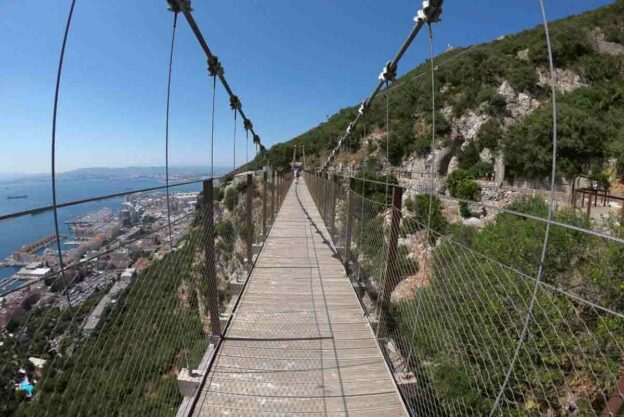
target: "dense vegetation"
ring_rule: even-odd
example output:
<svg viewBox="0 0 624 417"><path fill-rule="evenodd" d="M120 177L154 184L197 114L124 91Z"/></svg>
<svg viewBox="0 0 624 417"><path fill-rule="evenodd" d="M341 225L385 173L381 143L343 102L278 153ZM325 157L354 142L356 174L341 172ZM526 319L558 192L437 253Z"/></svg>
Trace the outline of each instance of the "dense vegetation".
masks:
<svg viewBox="0 0 624 417"><path fill-rule="evenodd" d="M395 336L416 372L421 372L421 390L429 391L440 408L434 415L452 415L463 409L463 415L487 415L490 411L514 351L533 288L540 256L545 223L503 213L481 231L462 225L447 225L449 236L441 239L433 254L433 268L428 285L417 292L415 297L394 305ZM619 346L624 340L624 324L622 320L553 289L576 292L589 300L618 312L624 307L620 295L624 272L621 267L624 245L601 238L589 238L586 234L567 228L553 227L543 277L545 285L540 288L530 328L530 336L524 344L514 370L509 388L504 394L501 407L495 415L527 416L556 415L574 410L581 415L592 415L602 409L617 380L621 359ZM517 201L509 209L545 218L548 205L538 198ZM556 220L577 226L588 226L587 217L564 209L556 214ZM623 227L613 223L611 231L615 236L624 236ZM423 324L414 328L414 313L418 309ZM579 288L578 276L587 277ZM519 271L515 272L501 265L509 265ZM433 218L442 216L438 211Z"/></svg>

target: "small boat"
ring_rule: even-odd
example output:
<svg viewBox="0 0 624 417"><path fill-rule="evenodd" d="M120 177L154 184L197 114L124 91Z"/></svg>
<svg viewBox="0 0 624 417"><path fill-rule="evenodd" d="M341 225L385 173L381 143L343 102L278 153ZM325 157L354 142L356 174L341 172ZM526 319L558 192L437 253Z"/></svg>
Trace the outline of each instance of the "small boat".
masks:
<svg viewBox="0 0 624 417"><path fill-rule="evenodd" d="M24 199L29 197L26 195L10 195L6 197L8 198L6 199Z"/></svg>

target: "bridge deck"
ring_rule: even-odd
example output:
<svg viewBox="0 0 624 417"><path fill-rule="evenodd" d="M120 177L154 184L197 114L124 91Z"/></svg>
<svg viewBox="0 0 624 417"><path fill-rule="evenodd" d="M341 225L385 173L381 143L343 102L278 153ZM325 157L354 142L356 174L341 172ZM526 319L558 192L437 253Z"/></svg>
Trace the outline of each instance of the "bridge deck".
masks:
<svg viewBox="0 0 624 417"><path fill-rule="evenodd" d="M343 267L335 254L326 228L305 184L301 181L290 189L263 248L198 402L194 417L218 416L377 417L407 416L402 401Z"/></svg>

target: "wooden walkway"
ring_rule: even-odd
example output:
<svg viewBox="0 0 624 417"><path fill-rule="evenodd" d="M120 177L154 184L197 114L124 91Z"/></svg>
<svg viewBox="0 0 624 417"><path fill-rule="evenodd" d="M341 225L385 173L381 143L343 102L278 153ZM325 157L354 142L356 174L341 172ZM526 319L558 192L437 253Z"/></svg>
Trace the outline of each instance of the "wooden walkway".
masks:
<svg viewBox="0 0 624 417"><path fill-rule="evenodd" d="M342 264L336 256L326 228L302 178L297 186L293 183L271 230L210 372L194 413L194 417L223 416L372 417L395 417L408 415Z"/></svg>

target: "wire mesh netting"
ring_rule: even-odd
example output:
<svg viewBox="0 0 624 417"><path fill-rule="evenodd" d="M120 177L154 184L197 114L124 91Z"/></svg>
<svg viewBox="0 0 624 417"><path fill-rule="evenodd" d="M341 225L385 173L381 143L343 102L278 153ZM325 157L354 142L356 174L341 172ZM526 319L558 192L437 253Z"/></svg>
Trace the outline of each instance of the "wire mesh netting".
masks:
<svg viewBox="0 0 624 417"><path fill-rule="evenodd" d="M619 292L624 247L621 242L622 231L617 219L604 223L602 232L593 229L585 213L566 205L555 211L543 268L543 281L536 281L548 208L542 197L521 197L503 210L492 213L492 221L476 226L464 221L460 213L461 202L406 187L400 188L405 194L398 207L389 204L384 184L340 177L327 179L324 175L308 174L306 178L321 213L335 213L335 219L323 216L328 228L335 223L334 240L359 295L405 399L413 415L603 415L611 409L614 414L621 394L622 345L624 334ZM470 210L483 210L482 206L471 204ZM342 197L332 200L333 193ZM399 187L388 183L391 190Z"/></svg>
<svg viewBox="0 0 624 417"><path fill-rule="evenodd" d="M212 335L223 331L251 267L248 249L262 242L263 206L263 187L262 174L222 182L214 189L205 180L203 192L176 192L173 184L168 195L163 192L129 193L118 215L107 208L80 218L68 225L78 247L62 251L63 269L58 262L58 253L48 250L40 255L27 249L12 256L16 259L45 264L32 272L26 266L12 288L4 286L3 309L7 332L2 336L0 376L6 389L2 391L2 414L29 415L174 415L183 399L178 380L187 370L206 368ZM285 181L276 190L276 198L282 199L289 182Z"/></svg>

